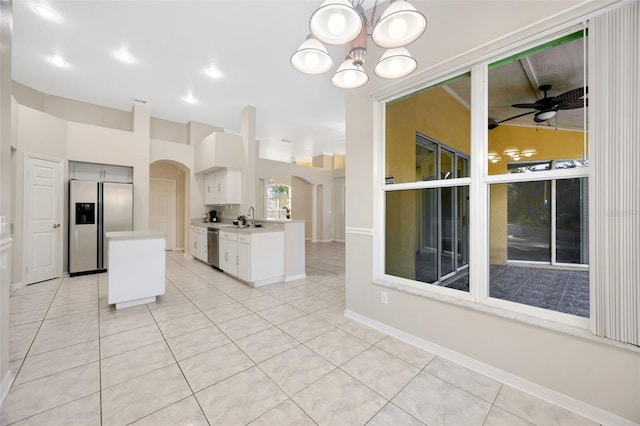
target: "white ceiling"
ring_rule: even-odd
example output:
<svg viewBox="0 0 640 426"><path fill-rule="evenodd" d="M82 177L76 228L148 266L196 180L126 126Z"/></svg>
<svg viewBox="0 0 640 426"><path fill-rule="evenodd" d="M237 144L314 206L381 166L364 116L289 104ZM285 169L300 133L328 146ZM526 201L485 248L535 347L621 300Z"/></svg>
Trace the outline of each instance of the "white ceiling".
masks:
<svg viewBox="0 0 640 426"><path fill-rule="evenodd" d="M152 116L183 123L193 120L222 127L232 132L240 132L241 108L251 104L257 108L257 134L259 139L271 141L276 154L308 157L325 152L344 154L344 93L330 84L330 74L312 76L299 73L290 64L290 57L308 34L308 19L321 2L315 1L47 1L59 15L59 21L45 20L33 10L34 1L14 1L13 80L46 93L129 111L135 98L149 103ZM112 54L124 46L137 60L131 64L119 62ZM47 56L60 53L71 66L66 69L56 68L47 61ZM203 72L213 64L223 73L222 79L212 79ZM329 46L335 62L345 55L342 47ZM191 105L181 99L190 92L200 102Z"/></svg>
<svg viewBox="0 0 640 426"><path fill-rule="evenodd" d="M12 78L18 82L46 93L129 111L135 98L147 101L154 117L185 123L192 120L222 127L231 132L240 132L241 109L250 104L257 108L257 136L261 141L261 156L286 161L291 157L304 161L320 153L345 154L345 92L330 84L331 73L317 76L301 74L290 65L290 56L308 35L308 19L322 0L259 0L143 1L37 0L53 7L59 14L59 21L47 21L33 11L34 0L14 0ZM447 58L575 5L581 1L506 0L496 1L464 0L450 1L412 0L412 4L428 18L427 32L408 48L418 60L418 72ZM366 68L371 78L365 90L370 91L388 83L372 75L371 69L382 51L370 43ZM537 97L529 86L527 98L493 98L492 106L507 106L517 102L534 102ZM126 64L115 59L113 53L124 46L136 59L136 63ZM62 54L71 66L67 69L55 68L46 59L54 53ZM337 68L346 53L342 46L327 46ZM203 72L213 64L223 73L222 79L212 79ZM560 83L541 76L540 83L554 84L554 95L564 90ZM189 105L181 99L190 93L200 101ZM489 115L499 118L511 112L492 109ZM379 0L378 15L389 2ZM364 6L368 10L375 0L366 0Z"/></svg>

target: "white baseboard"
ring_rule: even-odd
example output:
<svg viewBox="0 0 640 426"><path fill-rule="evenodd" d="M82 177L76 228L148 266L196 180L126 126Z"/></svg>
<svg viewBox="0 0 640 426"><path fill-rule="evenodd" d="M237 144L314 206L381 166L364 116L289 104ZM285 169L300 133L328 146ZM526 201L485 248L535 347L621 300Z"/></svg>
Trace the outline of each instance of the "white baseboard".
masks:
<svg viewBox="0 0 640 426"><path fill-rule="evenodd" d="M520 377L481 362L467 356L372 319L345 309L345 316L389 335L433 354L449 360L515 388L553 404L559 406L604 425L617 426L638 426L636 423L566 395L524 379Z"/></svg>
<svg viewBox="0 0 640 426"><path fill-rule="evenodd" d="M6 374L2 381L0 385L0 407L1 409L3 402L4 404L5 399L8 394L10 389L13 382L13 376L11 372L11 370L9 370Z"/></svg>
<svg viewBox="0 0 640 426"><path fill-rule="evenodd" d="M10 287L10 291L12 292L25 286L23 283L24 282L15 282L17 283L12 283Z"/></svg>
<svg viewBox="0 0 640 426"><path fill-rule="evenodd" d="M284 282L288 282L306 278L306 273L302 273L302 274L293 275L284 277Z"/></svg>

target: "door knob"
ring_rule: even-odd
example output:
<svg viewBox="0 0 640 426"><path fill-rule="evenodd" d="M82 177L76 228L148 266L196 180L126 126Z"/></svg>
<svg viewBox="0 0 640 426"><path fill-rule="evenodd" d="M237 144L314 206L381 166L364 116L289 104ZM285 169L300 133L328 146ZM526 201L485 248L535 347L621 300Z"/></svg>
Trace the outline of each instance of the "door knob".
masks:
<svg viewBox="0 0 640 426"><path fill-rule="evenodd" d="M53 224L53 228L58 228L62 225L59 224Z"/></svg>

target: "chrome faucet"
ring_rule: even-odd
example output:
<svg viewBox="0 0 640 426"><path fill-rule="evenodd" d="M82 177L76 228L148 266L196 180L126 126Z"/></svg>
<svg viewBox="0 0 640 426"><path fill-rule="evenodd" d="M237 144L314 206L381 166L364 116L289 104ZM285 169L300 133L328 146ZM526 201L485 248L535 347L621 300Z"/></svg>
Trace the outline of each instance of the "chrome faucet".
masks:
<svg viewBox="0 0 640 426"><path fill-rule="evenodd" d="M247 213L247 216L251 215L251 226L255 226L255 211L253 206L250 206Z"/></svg>

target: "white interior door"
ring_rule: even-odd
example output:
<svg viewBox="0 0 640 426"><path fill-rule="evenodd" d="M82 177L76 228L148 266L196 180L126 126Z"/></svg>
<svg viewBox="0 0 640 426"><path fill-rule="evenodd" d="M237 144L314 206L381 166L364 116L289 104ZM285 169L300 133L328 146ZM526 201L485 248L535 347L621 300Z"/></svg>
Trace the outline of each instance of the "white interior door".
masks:
<svg viewBox="0 0 640 426"><path fill-rule="evenodd" d="M61 260L62 243L61 213L60 208L62 204L61 165L59 161L48 160L30 157L25 157L25 164L25 283L29 284L55 278L62 275Z"/></svg>
<svg viewBox="0 0 640 426"><path fill-rule="evenodd" d="M166 250L174 250L176 237L176 181L171 179L150 178L150 206L149 210L150 218L150 229L165 233L166 239Z"/></svg>

